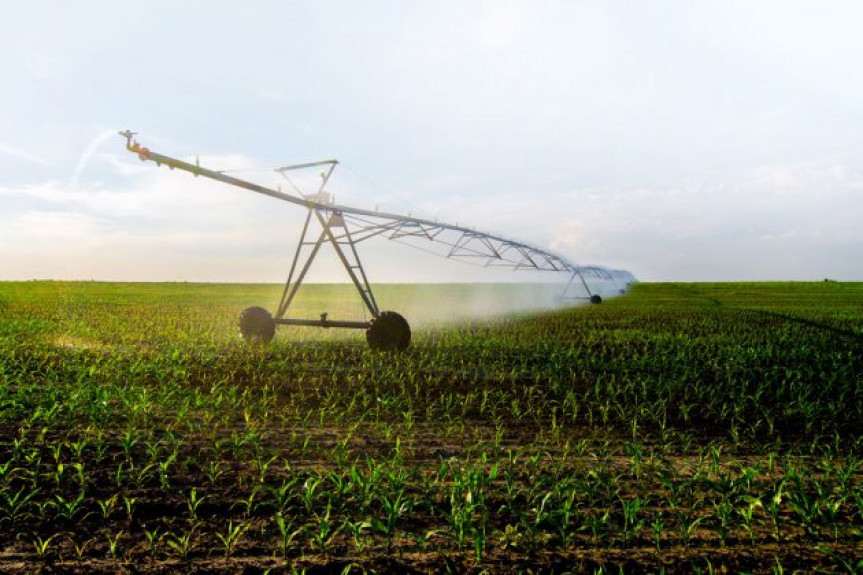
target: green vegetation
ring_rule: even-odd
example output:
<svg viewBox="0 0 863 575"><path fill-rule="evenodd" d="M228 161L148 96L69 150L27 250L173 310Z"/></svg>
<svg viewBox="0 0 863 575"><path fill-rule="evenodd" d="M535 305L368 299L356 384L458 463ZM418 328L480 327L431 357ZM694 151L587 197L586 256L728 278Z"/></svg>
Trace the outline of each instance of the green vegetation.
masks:
<svg viewBox="0 0 863 575"><path fill-rule="evenodd" d="M0 570L31 570L36 566L115 572L126 565L144 571L269 569L271 573L324 570L340 572L426 570L479 572L621 570L769 572L862 569L863 501L860 454L863 413L863 284L641 284L625 297L591 306L416 329L411 349L399 355L369 351L362 333L315 329L281 330L269 347L245 346L236 336L235 318L244 307L278 300L278 286L29 282L0 284ZM424 307L468 305L474 297L466 286L383 286L377 293L382 306L413 318ZM360 308L322 309L314 297L349 295L342 286L307 287L312 316L327 310L333 318L357 314Z"/></svg>

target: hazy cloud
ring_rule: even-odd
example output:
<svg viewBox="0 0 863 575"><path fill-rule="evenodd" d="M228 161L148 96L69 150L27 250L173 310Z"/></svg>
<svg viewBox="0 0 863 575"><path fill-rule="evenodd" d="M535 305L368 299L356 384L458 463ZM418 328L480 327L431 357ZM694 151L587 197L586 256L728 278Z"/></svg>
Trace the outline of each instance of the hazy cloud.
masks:
<svg viewBox="0 0 863 575"><path fill-rule="evenodd" d="M280 185L275 173L258 169L337 156L342 162L330 187L340 201L456 222L549 247L574 261L629 269L642 279L862 279L863 243L859 222L863 207L863 74L859 74L861 3L848 1L608 2L386 2L254 3L154 1L142 6L104 1L84 5L37 0L10 4L0 25L5 90L0 91L0 279L39 277L142 279L281 280L302 223L303 210L139 160L125 152L116 130L133 128L150 148L226 170L267 185ZM434 262L396 245L378 241L362 248L375 281L510 279L450 262ZM316 279L343 279L338 267L323 260L314 272Z"/></svg>
<svg viewBox="0 0 863 575"><path fill-rule="evenodd" d="M0 154L8 156L16 159L43 165L49 165L49 163L46 159L22 149L2 142L0 142Z"/></svg>

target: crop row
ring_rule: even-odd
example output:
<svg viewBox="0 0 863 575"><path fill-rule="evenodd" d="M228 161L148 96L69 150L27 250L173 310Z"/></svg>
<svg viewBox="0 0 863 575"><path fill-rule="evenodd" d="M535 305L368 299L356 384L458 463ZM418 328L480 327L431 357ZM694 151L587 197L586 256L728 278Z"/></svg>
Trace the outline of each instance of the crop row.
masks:
<svg viewBox="0 0 863 575"><path fill-rule="evenodd" d="M145 438L127 434L109 442L92 431L75 440L21 433L0 470L0 523L5 526L0 541L18 548L50 539L61 547L46 545L40 554L61 550L64 539L83 546L73 533L84 527L90 551L118 557L119 542L126 561L142 554L185 555L214 547L221 533L225 554L266 552L289 558L315 552L380 549L385 550L471 549L477 561L498 549L530 550L617 547L689 547L758 546L770 542L829 542L853 546L863 525L863 488L858 480L862 465L854 459L824 457L818 460L771 454L765 459L727 461L715 445L697 457L668 459L635 444L626 443L627 456L611 455L600 445L565 447L570 452L511 450L500 460L482 453L472 459L440 457L437 462L407 460L397 439L386 459L340 453L337 444L302 465L302 451L281 455L260 445L217 442L209 448L191 448L179 437ZM188 548L176 549L177 538L188 537Z"/></svg>
<svg viewBox="0 0 863 575"><path fill-rule="evenodd" d="M268 347L247 347L236 341L233 320L243 299L209 287L203 302L191 297L197 288L113 287L106 292L73 285L51 290L37 283L34 294L17 285L0 292L0 546L5 561L75 562L114 571L118 564L150 565L156 570L222 560L227 571L242 566L395 569L382 561L398 556L404 565L437 569L507 570L547 565L559 570L608 566L660 570L682 560L682 569L766 570L772 567L855 569L863 528L859 421L863 421L860 297L831 285L798 303L776 300L777 287L639 286L630 297L598 306L417 330L411 350L398 356L373 353L353 334L299 332L282 334Z"/></svg>

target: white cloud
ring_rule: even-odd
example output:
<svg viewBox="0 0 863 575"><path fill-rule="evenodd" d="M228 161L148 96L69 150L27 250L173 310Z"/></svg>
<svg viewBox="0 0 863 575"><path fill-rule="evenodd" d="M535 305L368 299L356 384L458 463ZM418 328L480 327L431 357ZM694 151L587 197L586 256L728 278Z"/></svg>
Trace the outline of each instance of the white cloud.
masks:
<svg viewBox="0 0 863 575"><path fill-rule="evenodd" d="M287 223L303 214L286 209L271 200L181 172L158 168L150 162L148 170L139 170L133 160L119 160L114 156L89 155L100 164L92 172L113 178L105 169L119 168L126 177L122 185L105 186L81 180L76 187L61 181L50 181L23 187L0 187L0 201L6 207L0 215L0 258L3 262L3 275L6 279L38 277L66 278L161 279L227 279L233 275L231 270L218 264L219 254L236 261L239 253L255 268L255 260L284 259L273 249L276 242L285 241ZM201 158L202 163L227 168L250 166L248 159L239 156ZM264 274L246 273L260 281ZM206 261L211 269L203 271L201 261ZM188 277L189 270L203 275Z"/></svg>
<svg viewBox="0 0 863 575"><path fill-rule="evenodd" d="M110 174L101 169L98 173L113 180L115 184L111 186L91 181L78 182L74 176L71 182L51 181L16 187L0 187L0 196L20 202L34 202L66 209L73 208L100 216L149 218L157 216L169 218L174 214L187 214L192 217L208 214L228 214L242 203L247 194L223 193L227 186L180 171L171 171L164 167L158 168L152 163L140 163L111 154L99 154L84 152L78 168L95 158L117 173ZM204 165L218 166L224 169L244 169L252 166L251 161L243 155L217 157L209 156L200 159ZM76 175L83 170L76 168Z"/></svg>
<svg viewBox="0 0 863 575"><path fill-rule="evenodd" d="M65 68L63 60L59 56L42 51L32 50L25 55L25 64L28 72L31 77L36 80L52 80L62 75Z"/></svg>
<svg viewBox="0 0 863 575"><path fill-rule="evenodd" d="M87 214L72 212L29 211L9 224L10 237L16 238L31 249L36 245L62 249L67 248L72 244L82 243L88 245L103 232L104 228L101 221Z"/></svg>
<svg viewBox="0 0 863 575"><path fill-rule="evenodd" d="M532 13L527 4L521 4L502 2L485 2L477 16L474 33L478 43L485 48L496 49L509 47L516 43L523 35L526 21Z"/></svg>
<svg viewBox="0 0 863 575"><path fill-rule="evenodd" d="M0 154L9 156L21 160L47 166L50 163L45 159L35 154L29 152L21 148L8 144L0 142Z"/></svg>
<svg viewBox="0 0 863 575"><path fill-rule="evenodd" d="M9 4L13 14L0 23L8 48L0 53L7 90L0 91L0 161L0 231L3 274L90 277L156 276L160 278L280 278L301 224L302 210L200 178L138 162L100 129L117 123L141 129L155 150L215 150L218 155L200 160L216 167L254 168L249 157L224 155L237 150L266 161L335 155L398 192L371 196L367 185L339 167L332 190L344 202L453 221L554 248L575 261L627 267L646 279L734 279L768 272L774 277L842 275L860 279L861 225L861 143L860 4L852 1L782 2L645 3L480 1L399 4L382 11L347 2L241 8L217 0L206 14L182 4L167 14L117 2L96 10L36 0ZM483 279L489 271L427 263L400 246L379 242L362 247L377 279ZM40 246L53 243L63 257Z"/></svg>
<svg viewBox="0 0 863 575"><path fill-rule="evenodd" d="M549 215L554 234L549 243L559 250L579 254L581 260L597 261L628 268L643 279L670 279L703 280L752 278L757 279L816 279L827 276L854 279L860 275L855 260L863 249L863 230L858 222L863 209L863 196L859 192L859 178L849 166L831 161L761 166L728 182L687 188L581 191L561 195L553 203L561 212L573 212L573 218L557 222Z"/></svg>

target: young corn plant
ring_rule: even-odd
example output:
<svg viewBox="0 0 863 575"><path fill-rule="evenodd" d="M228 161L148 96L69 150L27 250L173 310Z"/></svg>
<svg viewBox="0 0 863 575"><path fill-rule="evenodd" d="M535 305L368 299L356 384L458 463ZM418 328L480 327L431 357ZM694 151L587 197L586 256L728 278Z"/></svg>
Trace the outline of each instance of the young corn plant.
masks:
<svg viewBox="0 0 863 575"><path fill-rule="evenodd" d="M134 507L138 499L134 497L128 497L124 495L123 498L123 502L128 524L132 523L134 511Z"/></svg>
<svg viewBox="0 0 863 575"><path fill-rule="evenodd" d="M782 538L782 534L780 522L782 501L784 497L785 479L782 479L776 486L772 494L767 501L767 504L762 506L768 511L773 527L772 536L778 543Z"/></svg>
<svg viewBox="0 0 863 575"><path fill-rule="evenodd" d="M544 494L539 492L534 500L534 504L530 509L530 513L522 515L521 520L521 524L524 532L527 536L526 541L527 545L531 548L535 548L539 545L544 543L547 535L542 532L542 527L552 519L552 511L546 507L553 493L550 491Z"/></svg>
<svg viewBox="0 0 863 575"><path fill-rule="evenodd" d="M304 483L300 494L300 498L305 508L307 514L312 515L314 514L314 507L317 499L316 492L318 488L323 482L323 478L319 476L310 476Z"/></svg>
<svg viewBox="0 0 863 575"><path fill-rule="evenodd" d="M755 545L756 541L756 536L754 531L755 513L756 509L761 508L762 504L760 500L754 497L748 496L744 496L744 500L746 504L735 509L735 511L741 518L743 522L743 526L750 540L750 544Z"/></svg>
<svg viewBox="0 0 863 575"><path fill-rule="evenodd" d="M275 455L270 458L266 459L262 457L256 457L255 461L258 473L258 482L262 484L265 483L268 470L271 464L277 459L278 459L278 455Z"/></svg>
<svg viewBox="0 0 863 575"><path fill-rule="evenodd" d="M450 500L449 509L444 512L444 518L450 530L446 534L455 542L459 550L463 549L467 542L469 537L475 530L472 522L472 518L476 507L473 503L470 497L470 492L463 496L454 488L450 493Z"/></svg>
<svg viewBox="0 0 863 575"><path fill-rule="evenodd" d="M192 526L189 530L181 534L166 533L165 538L166 544L171 551L177 556L182 559L187 559L196 543L195 536L196 526Z"/></svg>
<svg viewBox="0 0 863 575"><path fill-rule="evenodd" d="M788 498L788 502L792 509L800 520L806 533L813 538L818 536L817 522L822 513L821 504L817 496L811 496L805 492L801 484L798 488L790 493Z"/></svg>
<svg viewBox="0 0 863 575"><path fill-rule="evenodd" d="M110 557L114 560L119 559L118 552L120 548L119 546L121 538L125 535L125 531L120 531L116 533L112 534L110 531L106 531L104 535L108 546L108 550Z"/></svg>
<svg viewBox="0 0 863 575"><path fill-rule="evenodd" d="M292 544L297 535L303 532L303 528L293 529L293 521L286 521L284 516L281 512L274 514L274 519L279 532L280 537L279 541L280 545L279 550L283 558L287 559L288 555L288 550Z"/></svg>
<svg viewBox="0 0 863 575"><path fill-rule="evenodd" d="M343 523L339 524L331 520L331 506L328 502L325 513L321 514L316 514L314 521L306 525L305 529L314 545L320 553L326 553L333 538L340 532L343 527Z"/></svg>
<svg viewBox="0 0 863 575"><path fill-rule="evenodd" d="M369 541L368 533L372 527L372 523L367 520L350 521L352 520L346 518L342 525L341 529L350 533L357 551L360 552L364 549Z"/></svg>
<svg viewBox="0 0 863 575"><path fill-rule="evenodd" d="M624 520L624 545L629 546L633 536L636 536L644 526L644 520L640 515L644 502L638 496L631 499L620 498Z"/></svg>
<svg viewBox="0 0 863 575"><path fill-rule="evenodd" d="M178 453L175 449L168 457L158 463L158 468L161 487L163 489L168 489L171 487L170 480L170 469L176 461Z"/></svg>
<svg viewBox="0 0 863 575"><path fill-rule="evenodd" d="M87 550L90 547L94 544L95 540L94 538L87 539L80 543L76 540L71 537L68 537L68 540L72 547L74 551L76 560L80 562L84 560L84 557Z"/></svg>
<svg viewBox="0 0 863 575"><path fill-rule="evenodd" d="M660 510L656 515L650 525L654 545L657 551L661 550L662 535L666 527L662 513Z"/></svg>
<svg viewBox="0 0 863 575"><path fill-rule="evenodd" d="M257 498L262 491L262 488L259 484L254 487L247 496L236 500L235 505L236 506L241 508L244 518L249 519L254 516L264 503Z"/></svg>
<svg viewBox="0 0 863 575"><path fill-rule="evenodd" d="M384 517L381 519L377 517L372 518L372 529L384 535L387 542L387 550L391 551L396 533L398 521L409 511L410 507L409 501L405 499L403 490L396 493L389 493L381 495L380 501Z"/></svg>
<svg viewBox="0 0 863 575"><path fill-rule="evenodd" d="M83 511L84 497L84 493L80 492L75 499L67 499L59 494L55 495L54 500L50 502L58 512L58 516L66 520L67 522L72 523L76 521L78 517Z"/></svg>
<svg viewBox="0 0 863 575"><path fill-rule="evenodd" d="M31 505L31 501L41 492L38 488L29 489L25 486L23 486L15 492L4 492L2 496L3 511L7 520L14 522L31 516L30 512L24 511Z"/></svg>
<svg viewBox="0 0 863 575"><path fill-rule="evenodd" d="M210 485L213 486L217 485L217 484L225 471L224 471L222 463L218 461L210 461L210 462L206 470L206 477Z"/></svg>
<svg viewBox="0 0 863 575"><path fill-rule="evenodd" d="M287 511L293 496L292 490L299 480L299 478L295 476L285 482L284 479L278 487L273 486L269 486L265 489L270 493L276 512L283 515Z"/></svg>
<svg viewBox="0 0 863 575"><path fill-rule="evenodd" d="M684 545L688 547L690 544L692 537L700 523L707 519L707 515L696 516L694 508L683 512L679 511L676 514L678 532Z"/></svg>
<svg viewBox="0 0 863 575"><path fill-rule="evenodd" d="M59 532L49 537L43 539L41 536L37 535L31 541L36 557L40 560L44 561L49 557L51 544L57 537L61 535Z"/></svg>
<svg viewBox="0 0 863 575"><path fill-rule="evenodd" d="M723 548L725 546L732 520L732 515L734 508L730 501L724 498L722 500L714 504L714 514L717 520L716 525L716 529L720 544Z"/></svg>
<svg viewBox="0 0 863 575"><path fill-rule="evenodd" d="M232 555L243 535L249 528L248 524L240 523L235 525L231 519L227 525L225 533L216 533L216 536L223 545L224 557L227 558Z"/></svg>
<svg viewBox="0 0 863 575"><path fill-rule="evenodd" d="M565 549L569 547L574 536L572 528L573 518L576 512L576 499L578 494L576 490L572 489L569 494L563 496L558 508L553 515L553 521L558 534L559 540L561 547Z"/></svg>
<svg viewBox="0 0 863 575"><path fill-rule="evenodd" d="M111 497L102 500L98 500L97 502L101 511L102 519L107 520L116 508L117 503L119 494L114 493Z"/></svg>
<svg viewBox="0 0 863 575"><path fill-rule="evenodd" d="M148 545L148 549L151 559L155 558L165 533L161 533L161 528L158 526L152 529L144 529L143 531Z"/></svg>
<svg viewBox="0 0 863 575"><path fill-rule="evenodd" d="M196 521L198 518L198 509L202 502L210 497L208 495L198 496L197 489L193 487L187 496L185 501L189 515L189 517L192 521Z"/></svg>

